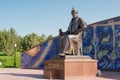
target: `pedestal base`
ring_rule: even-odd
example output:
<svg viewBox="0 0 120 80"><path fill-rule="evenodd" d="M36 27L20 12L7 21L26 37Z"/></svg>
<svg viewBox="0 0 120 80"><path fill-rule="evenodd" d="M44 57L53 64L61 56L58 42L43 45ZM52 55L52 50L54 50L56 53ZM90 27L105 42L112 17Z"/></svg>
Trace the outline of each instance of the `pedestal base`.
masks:
<svg viewBox="0 0 120 80"><path fill-rule="evenodd" d="M93 60L88 56L64 56L66 57L53 58L49 60L45 61L44 76L46 78L52 78L61 79L65 79L70 77L74 78L72 77L78 77L82 76L91 75L96 76L98 70L97 69L97 60Z"/></svg>

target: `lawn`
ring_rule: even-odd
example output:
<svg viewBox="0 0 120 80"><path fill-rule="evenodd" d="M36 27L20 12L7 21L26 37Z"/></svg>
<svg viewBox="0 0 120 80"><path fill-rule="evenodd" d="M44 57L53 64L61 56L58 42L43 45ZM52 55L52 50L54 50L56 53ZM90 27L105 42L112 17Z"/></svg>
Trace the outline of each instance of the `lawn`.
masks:
<svg viewBox="0 0 120 80"><path fill-rule="evenodd" d="M0 64L0 67L6 68L10 67L14 67L14 55L12 56L7 56L3 54L5 53L0 52L0 62L2 62L2 67ZM18 52L16 54L16 67L19 68L20 66L20 60L21 54L22 53Z"/></svg>

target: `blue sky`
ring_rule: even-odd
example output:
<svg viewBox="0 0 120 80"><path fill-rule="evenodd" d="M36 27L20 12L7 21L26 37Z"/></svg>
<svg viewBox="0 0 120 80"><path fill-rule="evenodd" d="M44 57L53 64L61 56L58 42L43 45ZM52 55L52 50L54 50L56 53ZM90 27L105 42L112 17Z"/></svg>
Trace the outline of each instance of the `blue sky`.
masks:
<svg viewBox="0 0 120 80"><path fill-rule="evenodd" d="M39 34L37 35L45 34L47 35L51 34L55 36L58 35L58 29L62 28L64 32L67 28L71 19L71 14L70 14L72 7L74 7L78 10L79 14L79 16L83 18L86 22L88 24L99 21L105 19L115 17L120 15L120 9L119 11L120 5L120 0L0 0L0 30L5 29L9 29L10 27L14 27L19 35L24 36L29 33L33 33L32 32Z"/></svg>

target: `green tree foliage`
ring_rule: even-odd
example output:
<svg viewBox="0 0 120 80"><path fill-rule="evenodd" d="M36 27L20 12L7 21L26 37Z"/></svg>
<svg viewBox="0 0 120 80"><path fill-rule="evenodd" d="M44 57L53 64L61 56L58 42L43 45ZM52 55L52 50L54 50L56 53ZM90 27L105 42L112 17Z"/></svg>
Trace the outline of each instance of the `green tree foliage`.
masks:
<svg viewBox="0 0 120 80"><path fill-rule="evenodd" d="M39 44L39 36L37 34L33 33L32 33L30 34L29 34L24 37L22 42L23 50L25 50L29 49L34 46L38 44Z"/></svg>
<svg viewBox="0 0 120 80"><path fill-rule="evenodd" d="M14 50L14 45L16 42L17 38L17 34L14 28L11 28L8 30L5 29L0 31L0 51L6 53L8 55L12 55Z"/></svg>
<svg viewBox="0 0 120 80"><path fill-rule="evenodd" d="M53 38L52 34L51 36L50 34L47 38L47 40L49 40Z"/></svg>
<svg viewBox="0 0 120 80"><path fill-rule="evenodd" d="M41 43L45 41L46 39L46 37L43 33L39 38L39 42Z"/></svg>
<svg viewBox="0 0 120 80"><path fill-rule="evenodd" d="M13 27L8 30L5 29L1 30L0 31L0 52L3 52L7 54L5 55L12 55L14 52L14 44L17 44L17 51L20 51L18 52L22 51L32 48L32 47L41 43L45 41L45 40L49 40L53 38L52 34L51 36L50 34L47 38L47 36L43 34L40 36L38 36L38 35L34 33L28 34L23 37L22 37L18 35L17 34L17 33Z"/></svg>

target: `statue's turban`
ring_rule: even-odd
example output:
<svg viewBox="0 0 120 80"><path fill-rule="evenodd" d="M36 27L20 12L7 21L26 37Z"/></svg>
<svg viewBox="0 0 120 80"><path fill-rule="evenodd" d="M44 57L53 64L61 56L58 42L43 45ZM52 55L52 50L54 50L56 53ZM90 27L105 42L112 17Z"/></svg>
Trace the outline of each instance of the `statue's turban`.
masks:
<svg viewBox="0 0 120 80"><path fill-rule="evenodd" d="M71 14L72 13L78 13L77 9L76 11L75 8L72 8Z"/></svg>

